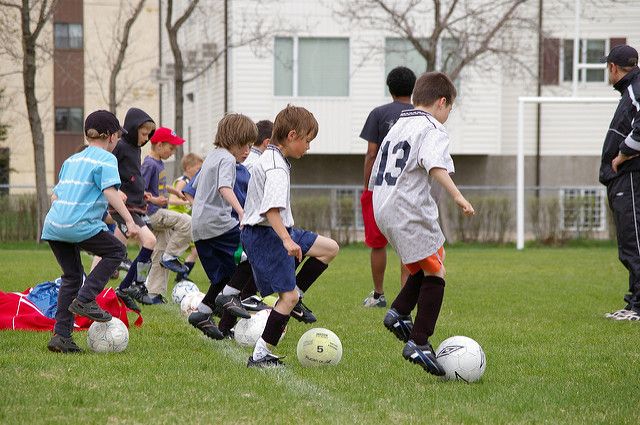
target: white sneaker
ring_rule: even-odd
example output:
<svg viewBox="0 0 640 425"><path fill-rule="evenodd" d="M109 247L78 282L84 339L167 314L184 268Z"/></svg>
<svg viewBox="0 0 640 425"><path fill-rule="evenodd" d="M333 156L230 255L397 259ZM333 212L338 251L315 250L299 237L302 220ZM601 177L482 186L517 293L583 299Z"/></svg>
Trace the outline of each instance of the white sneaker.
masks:
<svg viewBox="0 0 640 425"><path fill-rule="evenodd" d="M628 321L640 321L640 314L632 310L627 310L627 314L623 316L616 317L614 320L623 321L623 320Z"/></svg>
<svg viewBox="0 0 640 425"><path fill-rule="evenodd" d="M374 291L371 291L367 298L364 299L363 304L366 307L386 307L387 304L386 299L384 295L380 295L379 299L374 298Z"/></svg>
<svg viewBox="0 0 640 425"><path fill-rule="evenodd" d="M633 311L626 309L622 309L611 313L607 313L605 314L605 318L620 320L625 317L630 313Z"/></svg>

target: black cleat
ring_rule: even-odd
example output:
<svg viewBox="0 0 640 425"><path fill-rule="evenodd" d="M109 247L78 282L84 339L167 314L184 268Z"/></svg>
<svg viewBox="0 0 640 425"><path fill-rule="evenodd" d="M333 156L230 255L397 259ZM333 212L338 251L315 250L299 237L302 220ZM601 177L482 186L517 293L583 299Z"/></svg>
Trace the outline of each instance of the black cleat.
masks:
<svg viewBox="0 0 640 425"><path fill-rule="evenodd" d="M132 262L130 259L126 258L123 260L122 260L117 269L123 271L128 272L131 266Z"/></svg>
<svg viewBox="0 0 640 425"><path fill-rule="evenodd" d="M285 364L280 360L282 358L271 354L267 354L267 355L258 360L254 360L252 355L250 356L247 363L247 367L265 368L280 367Z"/></svg>
<svg viewBox="0 0 640 425"><path fill-rule="evenodd" d="M75 298L70 305L68 309L71 313L81 316L86 317L97 322L107 322L112 319L112 315L106 311L99 307L95 300L88 302L84 303L80 302Z"/></svg>
<svg viewBox="0 0 640 425"><path fill-rule="evenodd" d="M211 318L211 315L197 311L190 314L188 318L189 323L196 328L203 332L207 337L218 340L224 339L224 335L218 328Z"/></svg>
<svg viewBox="0 0 640 425"><path fill-rule="evenodd" d="M241 303L240 299L238 295L223 295L221 292L215 299L215 303L217 307L221 308L228 311L232 315L236 317L248 319L251 317L250 313L245 309Z"/></svg>
<svg viewBox="0 0 640 425"><path fill-rule="evenodd" d="M445 376L445 371L437 360L433 349L430 343L428 342L424 345L418 346L413 340L409 340L403 350L402 354L405 359L411 362L419 365L426 371L431 374L438 376Z"/></svg>
<svg viewBox="0 0 640 425"><path fill-rule="evenodd" d="M52 337L47 346L48 349L53 352L66 353L73 353L82 352L82 349L76 345L72 337L63 337L57 334Z"/></svg>
<svg viewBox="0 0 640 425"><path fill-rule="evenodd" d="M188 268L181 263L177 258L173 258L175 259L160 261L160 265L165 268L176 273L180 273L183 274L188 273Z"/></svg>
<svg viewBox="0 0 640 425"><path fill-rule="evenodd" d="M144 296L148 294L148 291L144 283L133 283L128 287L120 290L125 293L135 300L140 301Z"/></svg>
<svg viewBox="0 0 640 425"><path fill-rule="evenodd" d="M118 298L124 303L127 308L136 312L141 312L140 308L132 297L128 294L119 288L115 288L115 292Z"/></svg>
<svg viewBox="0 0 640 425"><path fill-rule="evenodd" d="M242 300L241 303L244 308L248 311L259 311L272 308L270 306L263 302L261 298L257 295L253 295Z"/></svg>
<svg viewBox="0 0 640 425"><path fill-rule="evenodd" d="M166 299L160 294L156 294L155 296L152 296L148 294L144 294L138 301L143 304L146 305L152 305L163 304L167 303Z"/></svg>
<svg viewBox="0 0 640 425"><path fill-rule="evenodd" d="M413 323L410 315L400 315L395 308L390 308L387 312L383 320L384 326L390 331L399 339L404 342L409 342L409 336L413 328Z"/></svg>
<svg viewBox="0 0 640 425"><path fill-rule="evenodd" d="M294 307L290 314L290 316L299 321L307 324L316 322L317 319L310 309L303 303L301 297L298 302Z"/></svg>

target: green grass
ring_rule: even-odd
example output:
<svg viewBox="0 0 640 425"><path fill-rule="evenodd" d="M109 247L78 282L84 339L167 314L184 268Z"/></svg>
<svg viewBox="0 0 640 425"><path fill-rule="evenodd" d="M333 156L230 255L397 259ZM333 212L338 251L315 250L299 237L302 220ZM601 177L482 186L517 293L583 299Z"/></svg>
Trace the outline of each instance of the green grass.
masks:
<svg viewBox="0 0 640 425"><path fill-rule="evenodd" d="M0 423L244 423L429 423L448 424L471 423L504 424L545 423L637 423L637 407L640 397L637 375L640 357L637 347L640 324L603 320L603 313L620 307L628 278L612 245L555 249L537 248L519 252L512 248L451 247L447 252L447 290L433 345L452 335L467 335L479 341L487 354L487 368L483 380L474 384L441 381L400 358L402 346L381 324L384 309L369 310L359 306L370 288L367 250L359 246L345 248L305 299L320 319L316 325L332 329L342 340L345 355L337 367L302 369L295 356L296 341L309 326L292 321L278 352L287 356L284 370L249 370L244 366L251 351L230 341L210 341L186 323L175 304L143 308L144 327L131 329L129 348L120 354L59 355L47 352L48 332L0 331ZM0 250L1 290L19 290L59 275L58 267L48 250L24 248ZM398 260L390 254L387 275L387 296L392 300L397 292ZM193 277L202 290L206 289L204 275L199 265ZM80 332L75 337L80 346L86 347L86 333Z"/></svg>

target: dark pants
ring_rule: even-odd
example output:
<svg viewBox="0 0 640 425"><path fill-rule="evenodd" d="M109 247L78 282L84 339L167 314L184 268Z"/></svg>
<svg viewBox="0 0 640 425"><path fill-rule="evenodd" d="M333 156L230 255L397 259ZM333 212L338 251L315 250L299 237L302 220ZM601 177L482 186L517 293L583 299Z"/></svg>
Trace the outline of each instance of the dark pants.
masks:
<svg viewBox="0 0 640 425"><path fill-rule="evenodd" d="M67 309L75 297L81 302L87 302L95 300L96 296L103 290L109 279L120 263L126 256L126 248L114 235L108 232L102 231L89 239L76 243L56 241L48 241L55 256L62 269L62 282L59 292L54 332L64 337L70 337L73 329L73 315ZM80 250L84 250L94 255L100 256L101 260L86 278L83 285L84 270L81 261Z"/></svg>
<svg viewBox="0 0 640 425"><path fill-rule="evenodd" d="M629 272L629 294L624 297L628 307L640 313L640 172L630 172L620 176L608 184L607 191L609 205L613 213L613 217L616 229L619 259Z"/></svg>

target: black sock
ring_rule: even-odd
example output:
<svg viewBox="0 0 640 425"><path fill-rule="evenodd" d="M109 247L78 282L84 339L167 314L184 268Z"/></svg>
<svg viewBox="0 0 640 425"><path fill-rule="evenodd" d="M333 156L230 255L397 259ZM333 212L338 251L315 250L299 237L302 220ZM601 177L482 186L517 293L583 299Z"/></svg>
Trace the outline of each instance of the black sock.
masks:
<svg viewBox="0 0 640 425"><path fill-rule="evenodd" d="M412 332L409 337L418 345L423 345L427 343L429 337L433 334L440 310L444 294L445 282L442 278L435 276L425 276L420 291L418 299L418 307Z"/></svg>
<svg viewBox="0 0 640 425"><path fill-rule="evenodd" d="M409 276L404 286L393 302L391 306L402 315L408 315L415 307L417 303L424 276L423 271L417 273Z"/></svg>
<svg viewBox="0 0 640 425"><path fill-rule="evenodd" d="M214 284L212 283L209 288L202 301L206 305L210 307L211 309L215 310L215 299L217 296L223 289L226 284L224 280Z"/></svg>
<svg viewBox="0 0 640 425"><path fill-rule="evenodd" d="M328 265L322 262L314 257L309 257L304 263L299 271L296 276L296 284L298 288L304 292L306 292L309 288L326 269L327 269Z"/></svg>
<svg viewBox="0 0 640 425"><path fill-rule="evenodd" d="M288 322L290 317L289 315L285 315L278 312L273 308L270 312L265 328L262 335L262 339L269 344L273 346L277 345Z"/></svg>
<svg viewBox="0 0 640 425"><path fill-rule="evenodd" d="M242 290L240 294L240 298L243 300L249 297L257 294L257 288L255 284L255 281L253 277L253 273L247 280L245 285Z"/></svg>
<svg viewBox="0 0 640 425"><path fill-rule="evenodd" d="M230 286L238 290L238 291L242 291L247 282L252 275L252 271L250 263L247 261L241 263L237 266L236 270L228 284Z"/></svg>
<svg viewBox="0 0 640 425"><path fill-rule="evenodd" d="M186 273L185 272L185 277L191 272L195 265L195 262L185 262L184 264L187 268L188 269Z"/></svg>
<svg viewBox="0 0 640 425"><path fill-rule="evenodd" d="M237 318L231 314L226 310L224 310L221 318L218 324L218 327L221 332L226 333L230 331L235 325L237 321Z"/></svg>
<svg viewBox="0 0 640 425"><path fill-rule="evenodd" d="M374 294L373 295L374 299L379 299L383 294L384 293L379 293L374 291Z"/></svg>
<svg viewBox="0 0 640 425"><path fill-rule="evenodd" d="M133 260L129 269L125 277L119 285L119 289L125 289L129 287L133 283L136 278L137 272L137 263L146 263L150 261L153 250L148 248L142 247L137 257Z"/></svg>

